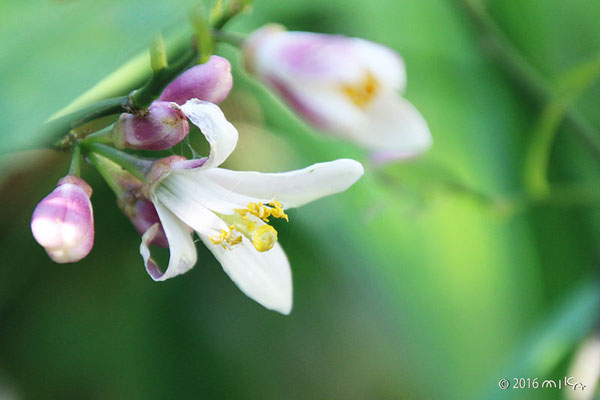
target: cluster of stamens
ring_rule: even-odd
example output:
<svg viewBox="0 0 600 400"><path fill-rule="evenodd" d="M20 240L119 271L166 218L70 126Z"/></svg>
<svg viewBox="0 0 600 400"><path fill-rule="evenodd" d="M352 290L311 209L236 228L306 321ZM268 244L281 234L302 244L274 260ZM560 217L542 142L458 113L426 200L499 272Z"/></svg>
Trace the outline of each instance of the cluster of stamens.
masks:
<svg viewBox="0 0 600 400"><path fill-rule="evenodd" d="M220 245L224 248L229 248L234 245L242 243L242 237L236 230L234 225L230 225L228 231L222 229L220 233L217 237L210 237L211 242L216 245Z"/></svg>
<svg viewBox="0 0 600 400"><path fill-rule="evenodd" d="M277 241L277 232L272 226L268 224L270 217L277 218L282 218L289 222L289 219L280 202L273 200L267 205L260 203L249 203L245 209L235 209L236 214L230 215L223 215L222 218L229 223L228 230L221 230L219 236L209 238L216 245L220 245L226 249L231 249L232 246L242 243L243 238L242 235L251 240L254 246L258 251L263 252L270 250ZM266 223L257 227L258 219Z"/></svg>
<svg viewBox="0 0 600 400"><path fill-rule="evenodd" d="M364 108L370 104L375 97L379 89L380 84L371 73L366 73L365 78L356 84L342 86L342 91L355 105L361 108Z"/></svg>
<svg viewBox="0 0 600 400"><path fill-rule="evenodd" d="M282 218L289 222L289 219L287 215L284 211L282 205L279 201L274 200L267 205L260 203L249 203L246 209L236 209L235 211L238 213L246 220L248 214L255 216L261 219L265 222L269 222L269 217Z"/></svg>

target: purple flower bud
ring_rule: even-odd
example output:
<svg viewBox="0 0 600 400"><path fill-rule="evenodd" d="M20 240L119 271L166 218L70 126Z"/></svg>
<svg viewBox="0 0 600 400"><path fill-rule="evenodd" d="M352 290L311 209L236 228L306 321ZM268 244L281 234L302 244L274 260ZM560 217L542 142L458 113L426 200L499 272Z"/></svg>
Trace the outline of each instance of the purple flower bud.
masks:
<svg viewBox="0 0 600 400"><path fill-rule="evenodd" d="M155 237L151 243L157 246L165 248L169 247L168 241L165 234L155 207L147 198L139 198L135 203L128 213L129 218L137 231L142 235L154 224L158 223L159 227Z"/></svg>
<svg viewBox="0 0 600 400"><path fill-rule="evenodd" d="M213 103L218 104L226 98L232 88L233 80L231 73L231 65L227 59L214 55L204 64L196 65L181 74L165 88L158 100L165 101L171 101L176 103L182 105L187 101L194 98Z"/></svg>
<svg viewBox="0 0 600 400"><path fill-rule="evenodd" d="M148 110L148 114L144 116L139 116L123 113L113 129L113 139L116 147L123 148L129 148L151 150L163 150L171 148L185 138L189 131L189 125L186 117L176 104L164 101L154 101L150 106Z"/></svg>
<svg viewBox="0 0 600 400"><path fill-rule="evenodd" d="M36 241L44 248L51 259L58 263L65 263L76 262L87 256L93 247L94 235L94 226L92 206L90 200L92 189L85 181L74 176L68 175L59 181L56 188L38 204L34 211L31 222L31 230Z"/></svg>

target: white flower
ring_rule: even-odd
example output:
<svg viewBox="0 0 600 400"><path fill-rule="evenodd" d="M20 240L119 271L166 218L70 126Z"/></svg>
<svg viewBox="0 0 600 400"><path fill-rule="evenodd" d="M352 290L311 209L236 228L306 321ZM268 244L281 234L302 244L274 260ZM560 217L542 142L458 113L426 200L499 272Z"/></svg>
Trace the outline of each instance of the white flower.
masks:
<svg viewBox="0 0 600 400"><path fill-rule="evenodd" d="M149 273L154 280L161 281L186 272L196 263L196 252L189 228L194 230L220 263L227 274L244 293L267 308L288 314L292 306L292 284L290 267L286 255L277 241L277 231L268 223L270 218L287 218L284 209L300 206L321 197L346 190L363 174L363 165L353 160L345 159L315 164L304 169L282 173L267 173L234 171L218 167L235 148L238 136L236 129L227 121L219 108L214 104L194 99L185 103L181 108L191 122L199 127L211 146L209 158L199 160L186 160L176 156L157 161L149 175L144 191L155 206L169 243L170 259L166 270L162 271L150 256L149 244L160 229L158 224L153 225L143 236L140 250Z"/></svg>
<svg viewBox="0 0 600 400"><path fill-rule="evenodd" d="M403 61L397 53L385 46L357 38L302 32L289 32L276 25L269 25L253 33L247 41L244 48L246 68L272 87L293 108L309 122L321 130L340 135L376 153L384 152L386 156L406 157L415 156L430 148L432 139L427 123L416 108L399 94L406 87L406 73Z"/></svg>

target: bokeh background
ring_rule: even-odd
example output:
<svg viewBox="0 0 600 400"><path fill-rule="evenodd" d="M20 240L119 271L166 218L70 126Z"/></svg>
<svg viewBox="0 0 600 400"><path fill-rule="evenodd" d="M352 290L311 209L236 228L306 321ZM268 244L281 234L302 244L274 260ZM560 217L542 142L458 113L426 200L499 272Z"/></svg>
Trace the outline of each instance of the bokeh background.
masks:
<svg viewBox="0 0 600 400"><path fill-rule="evenodd" d="M143 50L160 29L168 37L190 29L186 15L196 1L121 0L34 0L15 2L0 0L0 164L0 399L421 399L551 399L568 397L567 390L499 389L501 378L559 379L572 375L575 355L597 328L600 291L597 279L600 234L599 163L575 127L556 121L549 173L554 194L543 201L523 201L525 160L533 138L548 122L544 110L562 97L539 97L505 68L507 59L488 57L490 45L459 0L356 0L256 0L253 14L240 16L226 28L246 33L268 22L279 22L291 29L346 34L384 43L402 53L409 73L406 97L422 111L436 140L432 151L418 159L377 169L361 149L311 130L271 93L243 72L236 49L224 44L217 50L234 64L235 88L222 108L240 130L240 144L227 165L235 169L273 171L304 167L309 163L349 156L364 162L368 171L361 181L345 193L290 211L291 223L277 226L294 271L294 310L289 317L268 311L242 295L201 244L198 265L185 275L158 285L147 276L138 252L140 238L115 206L114 196L90 166L82 174L94 188L96 243L91 255L78 264L54 265L30 235L29 219L36 204L68 170L68 156L44 150L15 153L10 151L24 145L34 148L45 139L39 128L44 121ZM600 4L597 0L493 1L481 3L500 32L554 88L577 67L600 57ZM568 105L585 119L592 133L600 137L600 85L592 79ZM126 84L139 85L139 69ZM598 377L593 375L582 382L590 387Z"/></svg>

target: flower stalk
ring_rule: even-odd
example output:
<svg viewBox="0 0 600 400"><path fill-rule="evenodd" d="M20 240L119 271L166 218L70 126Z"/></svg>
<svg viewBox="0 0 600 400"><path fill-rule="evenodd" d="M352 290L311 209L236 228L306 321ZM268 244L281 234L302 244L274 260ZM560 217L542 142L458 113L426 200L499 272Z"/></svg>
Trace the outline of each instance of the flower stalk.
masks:
<svg viewBox="0 0 600 400"><path fill-rule="evenodd" d="M76 145L73 150L71 163L68 175L77 176L75 177L80 177L81 152L81 150L80 146Z"/></svg>
<svg viewBox="0 0 600 400"><path fill-rule="evenodd" d="M83 143L81 144L88 154L95 153L108 159L114 162L133 175L143 181L147 173L151 170L153 162L151 160L143 159L105 145L97 143Z"/></svg>

